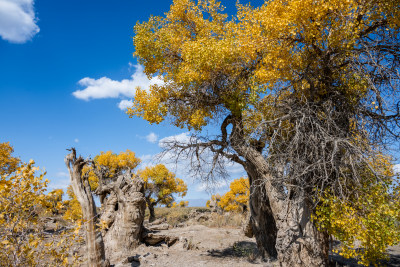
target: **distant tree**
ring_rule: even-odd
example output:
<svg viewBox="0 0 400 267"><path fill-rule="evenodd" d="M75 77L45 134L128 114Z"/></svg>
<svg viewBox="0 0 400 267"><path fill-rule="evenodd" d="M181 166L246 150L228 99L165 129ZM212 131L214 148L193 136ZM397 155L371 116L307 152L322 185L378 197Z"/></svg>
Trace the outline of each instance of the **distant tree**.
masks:
<svg viewBox="0 0 400 267"><path fill-rule="evenodd" d="M61 189L54 189L46 195L47 208L51 210L53 214L59 214L64 208L62 198L64 191Z"/></svg>
<svg viewBox="0 0 400 267"><path fill-rule="evenodd" d="M75 194L74 193L71 185L69 185L67 189L67 194L69 198L68 200L63 201L63 204L66 210L63 216L64 219L74 221L78 221L82 219L82 210L78 200L77 199Z"/></svg>
<svg viewBox="0 0 400 267"><path fill-rule="evenodd" d="M183 201L183 200L179 202L179 207L188 207L189 201Z"/></svg>
<svg viewBox="0 0 400 267"><path fill-rule="evenodd" d="M234 211L239 212L239 211L243 212L247 211L248 204L250 192L250 187L248 178L242 178L244 177L233 180L230 184L230 190L221 197L218 205L225 211Z"/></svg>
<svg viewBox="0 0 400 267"><path fill-rule="evenodd" d="M155 219L155 213L154 208L157 204L170 205L174 202L175 196L184 197L187 192L187 186L183 180L177 177L174 173L169 171L163 164L159 164L152 167L147 167L144 169L137 172L138 177L142 178L145 183L145 195L147 206L149 210L150 214L149 220L152 221Z"/></svg>

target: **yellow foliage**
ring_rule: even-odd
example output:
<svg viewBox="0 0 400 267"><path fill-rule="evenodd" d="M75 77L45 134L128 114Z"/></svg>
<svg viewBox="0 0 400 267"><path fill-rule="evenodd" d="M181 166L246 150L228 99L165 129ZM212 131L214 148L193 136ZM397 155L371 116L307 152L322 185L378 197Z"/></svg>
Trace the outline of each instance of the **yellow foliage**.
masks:
<svg viewBox="0 0 400 267"><path fill-rule="evenodd" d="M386 252L387 247L400 243L400 228L398 224L400 220L400 188L391 177L393 176L393 167L388 157L378 155L371 163L379 173L383 174L383 178L377 180L372 173L368 171L364 172L363 183L353 190L358 193L344 200L336 196L329 192L325 192L320 198L320 202L313 217L319 229L335 236L341 243L341 255L347 258L354 257L359 259L359 263L368 266L371 264L378 265L377 261L387 257ZM355 250L356 242L359 242L362 250Z"/></svg>
<svg viewBox="0 0 400 267"><path fill-rule="evenodd" d="M62 197L64 193L65 192L61 189L55 189L47 194L46 199L47 206L45 206L53 212L51 213L58 214L63 208L62 201Z"/></svg>
<svg viewBox="0 0 400 267"><path fill-rule="evenodd" d="M242 205L247 206L249 199L250 191L250 187L248 178L241 178L233 180L230 185L230 190L221 197L218 203L218 207L219 206L225 211L242 211Z"/></svg>
<svg viewBox="0 0 400 267"><path fill-rule="evenodd" d="M74 193L71 185L69 185L67 189L67 195L69 196L69 200L64 200L63 204L66 208L66 210L63 216L65 220L75 221L79 222L82 218L82 210L79 202L76 197Z"/></svg>
<svg viewBox="0 0 400 267"><path fill-rule="evenodd" d="M183 201L183 200L179 202L179 207L188 207L189 201Z"/></svg>
<svg viewBox="0 0 400 267"><path fill-rule="evenodd" d="M12 145L11 147L8 141L7 143L0 143L0 175L8 174L14 172L18 166L20 162L21 161L17 158L10 155L14 152Z"/></svg>
<svg viewBox="0 0 400 267"><path fill-rule="evenodd" d="M160 123L168 117L175 126L198 130L228 109L233 115L241 115L246 112L254 116L261 113L268 117L275 106L265 105L261 107L256 103L268 103L270 95L275 94L283 99L288 95L295 95L300 99L313 97L315 102L329 94L328 89L323 82L325 73L322 69L325 55L330 51L336 56L329 58L335 66L332 78L337 85L336 89L347 99L349 106L356 105L366 97L370 88L367 82L367 76L357 74L346 62L356 54L361 37L370 26L381 21L387 21L387 28L397 34L399 30L400 10L397 1L389 0L378 1L338 0L319 1L311 0L280 0L266 1L258 7L237 4L238 12L232 19L228 20L228 15L223 13L224 7L215 0L196 1L186 0L174 0L169 11L162 17L151 17L147 22L139 23L135 26L134 46L135 50L134 55L143 66L148 77L156 74L164 79L164 85L153 85L148 88L137 88L133 106L126 112L131 116L140 116L152 123ZM313 77L305 77L301 75L305 69L314 71ZM283 83L290 83L291 86L278 86ZM251 124L253 120L245 120Z"/></svg>
<svg viewBox="0 0 400 267"><path fill-rule="evenodd" d="M39 168L34 166L34 161L32 160L28 163L18 163L18 166L11 168L1 170L7 170L0 175L0 261L3 266L48 266L52 265L63 266L70 266L78 260L77 258L70 264L64 260L71 254L70 248L76 243L78 238L69 230L62 230L55 236L46 236L43 229L43 223L39 218L40 214L53 211L54 207L53 203L48 203L56 200L60 200L60 191L55 191L46 197L45 193L48 182L44 177L45 173L38 175L36 174ZM9 152L4 162L14 162ZM56 245L54 239L57 238L62 244Z"/></svg>
<svg viewBox="0 0 400 267"><path fill-rule="evenodd" d="M174 195L181 197L185 197L187 190L187 186L183 180L177 177L174 173L169 171L163 164L159 164L154 166L146 168L137 172L137 175L144 180L145 184L145 196L149 206L149 204L154 206L158 204L161 204L169 206L174 202Z"/></svg>

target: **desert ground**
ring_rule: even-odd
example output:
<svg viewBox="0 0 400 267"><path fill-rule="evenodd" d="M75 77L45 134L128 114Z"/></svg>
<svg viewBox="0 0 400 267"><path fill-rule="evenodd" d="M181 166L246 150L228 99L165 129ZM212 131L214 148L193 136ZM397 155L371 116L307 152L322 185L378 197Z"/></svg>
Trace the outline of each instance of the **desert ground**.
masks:
<svg viewBox="0 0 400 267"><path fill-rule="evenodd" d="M129 258L110 257L111 266L118 267L132 267L136 266L145 267L152 266L156 267L167 266L172 267L179 266L199 267L203 266L216 267L232 267L280 266L276 260L262 261L258 255L255 238L249 238L244 235L242 228L245 218L242 214L228 213L223 214L213 213L207 208L156 208L157 219L152 224L145 220L145 226L153 232L155 236L168 236L177 239L171 244L156 241L153 245L143 244L133 251ZM388 248L390 260L382 262L382 266L400 266L400 246ZM330 254L332 266L347 266L351 267L360 266L355 259L345 259L337 254ZM84 256L85 244L81 243L80 247L74 249ZM332 242L335 248L339 243ZM85 266L84 262L80 265Z"/></svg>

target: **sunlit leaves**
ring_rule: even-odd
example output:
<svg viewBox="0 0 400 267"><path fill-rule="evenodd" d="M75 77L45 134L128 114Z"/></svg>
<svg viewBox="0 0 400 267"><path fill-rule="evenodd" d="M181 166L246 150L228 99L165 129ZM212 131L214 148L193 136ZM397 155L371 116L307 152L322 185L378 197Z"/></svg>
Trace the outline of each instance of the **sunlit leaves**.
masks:
<svg viewBox="0 0 400 267"><path fill-rule="evenodd" d="M162 164L158 164L151 167L146 167L145 169L137 171L137 175L144 180L145 184L145 196L147 200L148 204L153 205L161 204L169 206L173 204L175 196L184 197L187 192L187 186L185 182L181 179L176 177L174 173L170 171Z"/></svg>
<svg viewBox="0 0 400 267"><path fill-rule="evenodd" d="M240 178L236 179L230 183L230 190L221 197L218 204L224 211L243 211L242 206L247 206L249 199L250 191L250 187L248 178Z"/></svg>
<svg viewBox="0 0 400 267"><path fill-rule="evenodd" d="M70 249L78 241L79 237L69 230L59 229L59 233L52 235L46 234L44 230L43 216L50 216L54 213L59 211L61 202L62 190L55 190L46 195L45 192L48 184L48 180L44 178L45 173L38 174L39 168L34 166L34 161L32 160L28 163L21 163L11 156L12 148L6 142L7 153L3 153L2 163L8 164L8 168L2 168L2 172L0 175L0 259L1 265L8 266L47 266L51 265L64 266L69 266L74 263L78 258L72 255ZM54 242L58 239L59 245ZM71 261L66 261L69 256Z"/></svg>
<svg viewBox="0 0 400 267"><path fill-rule="evenodd" d="M383 259L387 257L386 251L387 247L395 245L400 242L400 186L390 177L394 175L393 170L393 166L387 158L381 155L371 161L371 164L384 175L381 180L377 180L371 172L367 170L364 173L364 179L362 184L352 188L355 194L350 196L346 199L342 199L328 192L324 193L320 198L320 202L313 217L320 230L326 231L341 242L341 250L339 254L347 258L355 257L359 259L359 263L367 266L370 264L378 264L378 260Z"/></svg>

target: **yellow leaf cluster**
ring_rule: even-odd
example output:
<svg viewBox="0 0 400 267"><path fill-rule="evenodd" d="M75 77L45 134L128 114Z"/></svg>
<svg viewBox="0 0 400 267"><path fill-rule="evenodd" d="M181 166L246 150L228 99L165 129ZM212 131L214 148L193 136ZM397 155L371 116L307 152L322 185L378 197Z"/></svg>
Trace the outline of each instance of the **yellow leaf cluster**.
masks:
<svg viewBox="0 0 400 267"><path fill-rule="evenodd" d="M144 65L146 74L150 77L156 74L164 80L164 85L155 85L148 88L138 88L133 105L127 112L130 116L140 116L152 123L159 123L168 117L175 126L198 130L228 112L238 116L249 115L249 128L254 129L255 122L260 120L260 115L270 119L274 107L268 97L273 96L283 101L287 95L294 95L299 99L311 99L317 101L332 93L325 81L324 63L328 54L331 67L330 79L335 83L336 93L340 93L346 99L348 108L359 104L369 95L368 76L358 74L346 63L356 56L362 38L372 25L385 21L389 30L395 35L399 33L400 8L397 1L389 0L378 1L338 0L317 1L313 0L280 0L266 1L259 7L237 4L237 14L229 20L221 3L214 0L195 1L187 0L174 0L169 11L162 17L151 17L147 22L139 23L134 27L135 35L133 39L135 50L134 54L140 63ZM309 77L303 76L305 70L314 74ZM256 121L252 121L250 117L256 117Z"/></svg>
<svg viewBox="0 0 400 267"><path fill-rule="evenodd" d="M176 177L174 173L169 171L163 164L157 164L157 165L146 168L137 172L137 175L144 180L145 184L145 196L148 202L148 204L153 205L161 204L169 206L174 202L175 195L180 197L184 197L187 192L187 186L185 182L181 179Z"/></svg>
<svg viewBox="0 0 400 267"><path fill-rule="evenodd" d="M218 204L224 211L232 211L237 212L242 211L242 205L247 206L249 200L250 190L249 179L241 177L241 178L236 179L230 183L230 190L221 197Z"/></svg>
<svg viewBox="0 0 400 267"><path fill-rule="evenodd" d="M0 175L2 175L14 172L18 166L20 162L21 161L17 158L12 156L11 155L14 151L12 146L7 142L5 143L0 143Z"/></svg>
<svg viewBox="0 0 400 267"><path fill-rule="evenodd" d="M386 175L391 176L377 180L371 172L365 170L363 183L356 188L357 195L353 195L344 200L336 196L330 192L325 192L320 198L320 202L313 217L320 231L326 231L337 238L341 243L341 250L339 254L347 258L359 258L359 263L368 266L371 264L378 265L378 260L387 258L386 250L388 246L397 245L400 241L400 228L398 224L400 217L400 188L391 177L393 176L393 167L388 157L380 155L370 162L375 167L377 171ZM361 249L355 249L358 242Z"/></svg>
<svg viewBox="0 0 400 267"><path fill-rule="evenodd" d="M48 180L44 178L45 173L37 174L39 168L34 166L34 161L32 160L28 163L20 163L19 160L14 160L11 155L12 149L6 142L7 153L4 159L4 163L10 163L9 168L2 168L2 172L0 175L0 259L1 265L8 266L70 266L78 261L78 256L75 261L70 263L64 260L71 255L70 248L77 243L78 237L69 230L60 230L57 235L47 236L45 235L43 222L40 217L45 216L59 208L58 204L53 203L60 203L62 194L62 190L56 190L46 195L45 192L47 188ZM58 245L54 244L56 237L62 244Z"/></svg>

